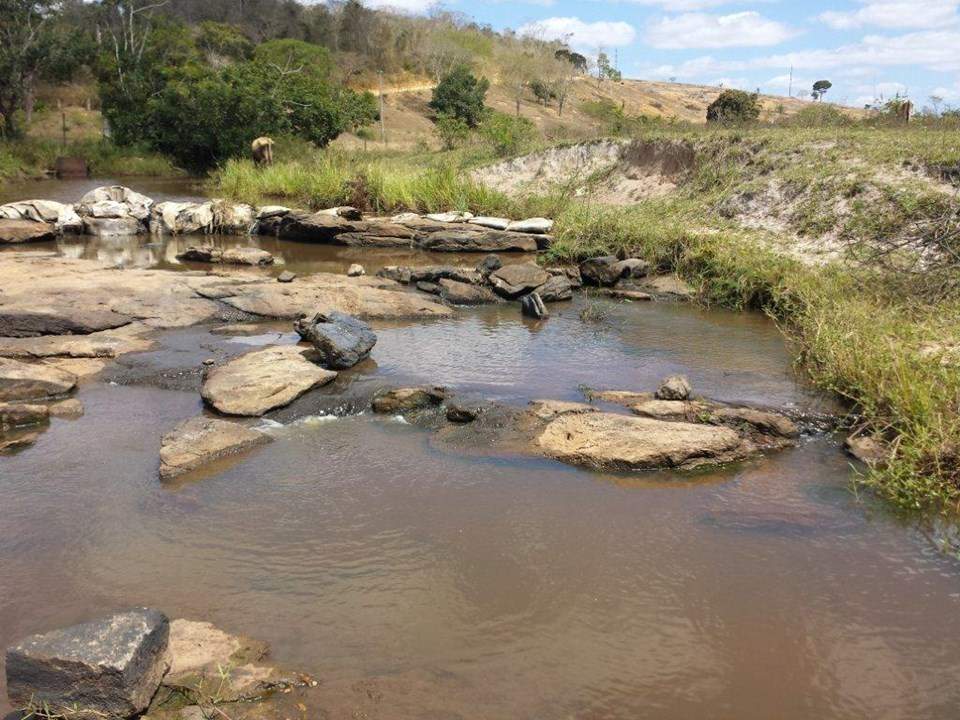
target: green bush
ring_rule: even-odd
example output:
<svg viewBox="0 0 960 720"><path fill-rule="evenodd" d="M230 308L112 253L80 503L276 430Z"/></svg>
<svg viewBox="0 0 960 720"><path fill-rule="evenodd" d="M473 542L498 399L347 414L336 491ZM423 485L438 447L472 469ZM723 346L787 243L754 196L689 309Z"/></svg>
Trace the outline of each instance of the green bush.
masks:
<svg viewBox="0 0 960 720"><path fill-rule="evenodd" d="M513 116L498 112L490 112L480 125L480 134L490 145L495 154L502 157L520 152L532 143L536 137L536 129L532 121L525 117Z"/></svg>
<svg viewBox="0 0 960 720"><path fill-rule="evenodd" d="M850 126L854 123L850 116L836 106L817 103L808 105L791 117L780 121L784 125L810 128L829 127L843 127Z"/></svg>
<svg viewBox="0 0 960 720"><path fill-rule="evenodd" d="M479 79L472 74L468 67L461 65L442 78L438 85L434 88L431 101L428 105L440 116L454 117L461 120L471 127L479 125L484 115L484 106L486 93L489 87L489 81L484 78Z"/></svg>
<svg viewBox="0 0 960 720"><path fill-rule="evenodd" d="M456 148L469 138L470 129L466 122L459 118L442 115L436 119L436 124L435 129L439 137L444 148L450 150Z"/></svg>
<svg viewBox="0 0 960 720"><path fill-rule="evenodd" d="M707 108L707 121L711 123L742 123L755 121L759 118L761 109L757 95L737 90L728 89L723 91Z"/></svg>

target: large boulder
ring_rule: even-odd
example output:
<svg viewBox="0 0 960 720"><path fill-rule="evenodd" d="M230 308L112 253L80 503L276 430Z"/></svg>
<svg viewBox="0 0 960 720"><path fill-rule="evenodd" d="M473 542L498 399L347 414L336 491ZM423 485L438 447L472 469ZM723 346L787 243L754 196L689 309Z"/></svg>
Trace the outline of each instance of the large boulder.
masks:
<svg viewBox="0 0 960 720"><path fill-rule="evenodd" d="M454 280L444 278L439 280L440 297L452 305L477 305L495 303L499 301L498 297L488 288L469 283L465 283Z"/></svg>
<svg viewBox="0 0 960 720"><path fill-rule="evenodd" d="M82 221L72 205L46 200L34 199L10 203L0 206L0 218L26 220L51 224L59 232L80 232L82 228Z"/></svg>
<svg viewBox="0 0 960 720"><path fill-rule="evenodd" d="M545 454L567 463L610 470L629 470L666 467L687 468L705 464L731 462L750 456L753 446L732 429L718 426L666 421L601 412L562 415L548 424L536 442Z"/></svg>
<svg viewBox="0 0 960 720"><path fill-rule="evenodd" d="M80 215L94 215L89 209L99 203L113 203L124 206L121 215L104 215L108 217L118 217L126 215L132 216L145 223L149 220L153 200L124 186L102 186L88 192L81 198L77 209Z"/></svg>
<svg viewBox="0 0 960 720"><path fill-rule="evenodd" d="M147 708L170 664L168 619L159 611L143 608L115 614L106 618L26 638L6 651L7 692L12 704L19 707L46 706L57 717L73 714L92 717L124 718L139 714Z"/></svg>
<svg viewBox="0 0 960 720"><path fill-rule="evenodd" d="M161 441L159 474L161 479L168 480L196 469L216 459L229 455L235 454L270 441L270 437L262 432L232 422L206 417L195 417L181 423L171 431L164 435Z"/></svg>
<svg viewBox="0 0 960 720"><path fill-rule="evenodd" d="M518 263L505 266L490 274L488 280L498 294L504 297L512 299L528 293L550 281L551 275L534 263Z"/></svg>
<svg viewBox="0 0 960 720"><path fill-rule="evenodd" d="M213 231L214 222L213 203L176 202L168 201L154 204L151 211L150 229L153 234L192 234L209 233Z"/></svg>
<svg viewBox="0 0 960 720"><path fill-rule="evenodd" d="M210 203L213 216L213 232L229 235L246 235L252 232L257 222L257 214L252 206L241 203L234 203L217 198Z"/></svg>
<svg viewBox="0 0 960 720"><path fill-rule="evenodd" d="M614 285L619 281L622 269L619 265L618 259L614 256L600 256L583 261L579 268L583 283L587 285L604 287Z"/></svg>
<svg viewBox="0 0 960 720"><path fill-rule="evenodd" d="M0 219L0 244L14 244L55 240L57 234L54 226L45 222L39 222L31 220L13 219Z"/></svg>
<svg viewBox="0 0 960 720"><path fill-rule="evenodd" d="M20 362L9 358L0 358L0 402L37 400L63 395L73 390L77 382L77 377L71 373L50 366Z"/></svg>
<svg viewBox="0 0 960 720"><path fill-rule="evenodd" d="M321 364L334 369L345 369L353 366L368 357L377 341L377 337L368 324L352 316L337 311L325 315L319 312L310 319L302 318L295 322L294 327L301 338L311 343L316 350Z"/></svg>
<svg viewBox="0 0 960 720"><path fill-rule="evenodd" d="M83 230L85 234L101 237L111 237L136 235L144 232L145 224L133 216L121 217L103 217L85 216L83 220Z"/></svg>
<svg viewBox="0 0 960 720"><path fill-rule="evenodd" d="M206 403L223 414L242 416L260 416L273 409L285 406L311 389L331 382L337 376L336 372L322 368L306 357L307 350L294 346L280 346L257 350L244 354L209 372L201 386L201 396Z"/></svg>

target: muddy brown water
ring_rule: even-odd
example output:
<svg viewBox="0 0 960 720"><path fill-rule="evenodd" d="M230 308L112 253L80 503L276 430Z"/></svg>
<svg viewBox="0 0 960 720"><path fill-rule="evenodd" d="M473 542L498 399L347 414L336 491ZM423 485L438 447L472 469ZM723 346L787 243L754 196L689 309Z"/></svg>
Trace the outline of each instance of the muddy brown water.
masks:
<svg viewBox="0 0 960 720"><path fill-rule="evenodd" d="M373 323L380 339L370 360L266 420L273 444L173 485L157 481L159 437L176 423L203 411L196 388L203 359L237 354L261 344L295 342L286 323L272 323L255 336L229 336L200 327L161 333L157 349L124 358L78 391L87 413L79 420L55 420L34 446L0 462L0 643L133 605L158 606L170 615L202 619L271 642L275 660L314 673L321 681L314 716L389 718L662 718L667 719L956 718L960 700L960 565L936 551L914 525L850 489L851 467L835 436L807 435L797 448L741 465L693 473L600 474L526 456L464 454L434 445L430 433L389 416L322 414L355 409L378 386L441 382L464 394L521 404L533 398L581 399L578 386L644 390L672 372L685 372L704 396L819 411L839 409L801 382L778 330L766 318L668 303L633 304L599 300L608 310L605 323L583 323L580 296L540 324L524 320L514 305L463 310L447 321ZM392 263L394 254L278 244L290 267L341 270L358 259L369 268Z"/></svg>

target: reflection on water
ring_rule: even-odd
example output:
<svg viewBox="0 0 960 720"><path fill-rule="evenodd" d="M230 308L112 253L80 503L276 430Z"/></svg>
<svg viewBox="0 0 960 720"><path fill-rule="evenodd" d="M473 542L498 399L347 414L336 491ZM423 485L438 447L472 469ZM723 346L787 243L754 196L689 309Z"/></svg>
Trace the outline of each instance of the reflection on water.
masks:
<svg viewBox="0 0 960 720"><path fill-rule="evenodd" d="M777 331L767 319L664 303L610 303L607 323L582 324L579 298L540 323L523 320L514 304L464 311L453 319L420 323L380 322L372 359L273 417L275 442L207 477L166 487L157 480L159 437L174 424L201 411L198 393L157 389L151 374L197 367L205 357L242 352L248 342L295 340L282 322L272 335L234 340L196 327L161 335L161 349L126 358L111 378L86 384L80 393L87 415L73 422L56 419L34 447L0 463L0 643L134 604L156 605L174 616L199 617L271 642L278 661L316 672L335 708L337 691L369 677L389 678L403 700L382 714L391 718L735 718L741 719L878 718L952 720L960 704L960 568L883 508L849 493L849 466L834 437L807 438L795 449L739 466L690 474L606 475L529 457L466 456L437 448L419 428L367 414L321 422L292 422L332 399L380 384L445 383L462 392L519 403L535 397L579 399L577 386L648 389L665 374L684 371L705 396L824 410L832 405L798 382ZM277 244L289 267L335 269L360 260L372 271L398 254ZM114 245L127 263L170 264L171 241L156 245ZM107 244L63 243L64 252L106 252Z"/></svg>

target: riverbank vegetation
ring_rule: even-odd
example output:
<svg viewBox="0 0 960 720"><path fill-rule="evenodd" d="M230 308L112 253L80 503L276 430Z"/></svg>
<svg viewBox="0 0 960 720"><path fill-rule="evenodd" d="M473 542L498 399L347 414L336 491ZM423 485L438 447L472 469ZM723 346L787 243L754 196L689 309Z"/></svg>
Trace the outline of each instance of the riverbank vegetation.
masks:
<svg viewBox="0 0 960 720"><path fill-rule="evenodd" d="M597 201L597 191L618 169L616 165L578 178L557 177L554 184L510 197L473 179L471 171L496 159L497 153L483 140L451 151L410 154L328 152L261 171L244 161L231 162L216 176L217 192L256 203L271 198L313 208L351 202L376 212L458 209L516 217L545 215L556 218L555 239L546 262L572 262L608 252L643 256L661 270L677 272L701 289L703 301L729 307L761 309L774 317L798 348L798 366L819 386L849 400L853 429L885 440L891 459L865 472L861 480L901 507L960 508L960 269L957 225L960 211L950 177L960 161L960 143L950 130L889 128L858 125L710 128L648 123L632 134L634 142L663 148L686 147L693 162L666 179L676 187L620 206ZM632 172L661 172L639 165Z"/></svg>

